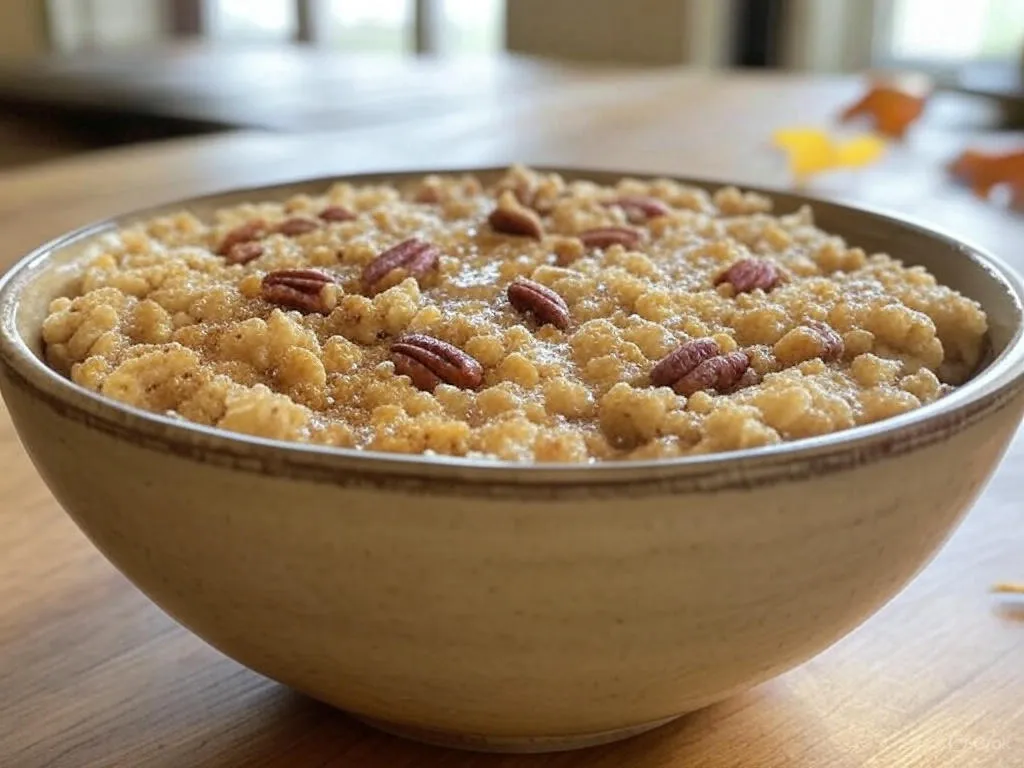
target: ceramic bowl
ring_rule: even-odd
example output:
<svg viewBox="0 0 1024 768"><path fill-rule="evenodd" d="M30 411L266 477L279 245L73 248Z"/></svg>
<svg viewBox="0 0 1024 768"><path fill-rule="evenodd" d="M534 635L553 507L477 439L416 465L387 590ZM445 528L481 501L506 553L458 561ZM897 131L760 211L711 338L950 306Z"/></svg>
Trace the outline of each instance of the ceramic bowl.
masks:
<svg viewBox="0 0 1024 768"><path fill-rule="evenodd" d="M545 750L593 744L637 733L767 680L813 657L862 623L902 588L941 546L985 484L1007 446L1024 408L1021 280L998 261L949 237L879 214L812 200L819 224L868 249L896 253L981 302L991 321L991 359L971 382L937 403L881 423L781 446L677 460L580 466L526 466L307 447L240 436L143 413L91 394L48 369L40 360L40 327L49 301L61 291L83 246L118 224L185 206L202 215L221 205L324 189L333 178L187 201L86 228L44 246L10 270L0 290L0 385L22 442L57 499L102 553L162 609L217 649L258 672L383 727L424 740L484 749ZM783 213L809 200L769 191ZM608 181L618 176L563 170L566 176Z"/></svg>

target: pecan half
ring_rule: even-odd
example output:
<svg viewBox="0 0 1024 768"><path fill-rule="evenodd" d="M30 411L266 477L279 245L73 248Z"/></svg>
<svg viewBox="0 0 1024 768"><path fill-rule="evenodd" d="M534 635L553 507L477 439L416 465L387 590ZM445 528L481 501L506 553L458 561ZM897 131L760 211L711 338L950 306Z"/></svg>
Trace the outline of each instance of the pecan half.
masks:
<svg viewBox="0 0 1024 768"><path fill-rule="evenodd" d="M488 217L488 221L494 231L504 234L529 237L540 240L543 236L543 226L540 218L536 212L522 204L511 190L505 190L500 196L495 208Z"/></svg>
<svg viewBox="0 0 1024 768"><path fill-rule="evenodd" d="M604 249L614 245L620 245L626 248L636 247L641 241L642 237L638 230L628 227L611 226L585 230L577 235L578 239L588 248Z"/></svg>
<svg viewBox="0 0 1024 768"><path fill-rule="evenodd" d="M518 278L508 286L507 295L510 303L520 313L532 315L540 324L549 324L561 330L565 330L570 325L570 316L568 307L564 299L557 293L548 287L534 281L523 278Z"/></svg>
<svg viewBox="0 0 1024 768"><path fill-rule="evenodd" d="M260 219L253 220L234 228L227 233L217 249L218 255L226 255L235 244L257 240L265 236L268 232L268 226L266 222Z"/></svg>
<svg viewBox="0 0 1024 768"><path fill-rule="evenodd" d="M424 334L409 334L395 341L391 347L391 355L397 374L408 376L417 388L431 392L440 384L445 383L465 389L477 389L483 381L483 371L479 362L458 348L439 339Z"/></svg>
<svg viewBox="0 0 1024 768"><path fill-rule="evenodd" d="M261 294L264 300L280 306L312 313L329 314L337 304L337 286L331 276L317 270L307 269L273 271L264 276L261 287Z"/></svg>
<svg viewBox="0 0 1024 768"><path fill-rule="evenodd" d="M356 218L356 214L346 207L339 205L331 205L322 210L319 215L320 219L327 222L342 222L352 220Z"/></svg>
<svg viewBox="0 0 1024 768"><path fill-rule="evenodd" d="M264 247L260 242L254 241L236 243L230 247L225 255L225 262L229 264L246 264L260 257L264 251Z"/></svg>
<svg viewBox="0 0 1024 768"><path fill-rule="evenodd" d="M702 338L686 342L661 360L653 367L650 373L651 384L658 387L671 385L690 372L705 360L720 354L720 347L713 338Z"/></svg>
<svg viewBox="0 0 1024 768"><path fill-rule="evenodd" d="M752 291L759 288L767 292L771 290L779 281L781 276L778 269L774 263L763 259L747 258L736 262L718 277L716 284L731 283L736 293L743 293Z"/></svg>
<svg viewBox="0 0 1024 768"><path fill-rule="evenodd" d="M607 207L620 207L631 222L638 223L671 213L671 209L666 203L659 199L651 197L636 195L626 195L606 203Z"/></svg>
<svg viewBox="0 0 1024 768"><path fill-rule="evenodd" d="M744 351L739 350L706 359L688 373L675 382L673 389L679 394L689 396L699 391L711 389L720 392L728 391L740 383L750 364L749 355Z"/></svg>
<svg viewBox="0 0 1024 768"><path fill-rule="evenodd" d="M365 267L362 273L362 282L367 289L371 289L394 269L403 268L407 274L417 278L421 277L436 265L441 252L433 245L417 238L411 238L383 252Z"/></svg>
<svg viewBox="0 0 1024 768"><path fill-rule="evenodd" d="M306 234L320 228L320 223L312 219L304 217L293 217L285 220L277 226L277 232L286 236L292 237Z"/></svg>
<svg viewBox="0 0 1024 768"><path fill-rule="evenodd" d="M845 352L845 344L842 336L827 323L816 320L807 320L803 325L809 329L818 337L821 343L821 351L820 358L826 362L839 360Z"/></svg>

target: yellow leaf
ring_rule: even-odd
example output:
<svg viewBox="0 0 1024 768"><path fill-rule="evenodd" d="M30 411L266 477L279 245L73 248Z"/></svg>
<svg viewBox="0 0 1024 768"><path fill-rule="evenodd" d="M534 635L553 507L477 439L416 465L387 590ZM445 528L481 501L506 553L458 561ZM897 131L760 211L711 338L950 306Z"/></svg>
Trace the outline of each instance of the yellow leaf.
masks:
<svg viewBox="0 0 1024 768"><path fill-rule="evenodd" d="M853 138L838 146L837 159L839 167L863 167L875 162L884 154L886 146L885 141L876 136L869 134Z"/></svg>
<svg viewBox="0 0 1024 768"><path fill-rule="evenodd" d="M840 144L824 130L813 128L795 128L776 131L773 135L773 144L786 152L791 172L798 180L819 173L845 167L861 167L871 164L881 157L886 147L884 141L873 135L856 136Z"/></svg>

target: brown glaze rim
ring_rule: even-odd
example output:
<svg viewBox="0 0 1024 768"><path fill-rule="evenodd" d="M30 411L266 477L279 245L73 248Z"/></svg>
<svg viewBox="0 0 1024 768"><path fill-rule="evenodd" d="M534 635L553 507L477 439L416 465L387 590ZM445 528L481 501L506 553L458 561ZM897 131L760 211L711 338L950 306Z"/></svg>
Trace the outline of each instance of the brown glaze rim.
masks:
<svg viewBox="0 0 1024 768"><path fill-rule="evenodd" d="M743 187L769 196L786 209L805 204L874 219L917 236L937 240L969 257L1014 302L1018 322L1004 351L973 380L942 400L885 421L823 436L767 447L675 459L574 464L524 464L438 456L410 456L276 441L236 434L138 410L89 392L47 367L18 334L15 322L17 293L47 268L48 256L128 223L183 208L225 206L258 196L281 199L299 192L321 191L333 182L405 184L428 173L472 173L491 178L505 168L466 168L320 178L294 183L248 188L170 203L85 227L48 243L17 263L0 281L0 358L6 379L59 415L109 436L149 450L250 473L342 486L430 495L562 500L615 496L642 496L746 490L842 471L910 453L944 441L976 423L1008 407L1024 386L1024 333L1021 328L1023 284L1010 269L992 257L953 238L901 218L773 190ZM537 167L541 170L606 183L623 177L654 178L652 174ZM713 190L724 183L682 178L682 182Z"/></svg>

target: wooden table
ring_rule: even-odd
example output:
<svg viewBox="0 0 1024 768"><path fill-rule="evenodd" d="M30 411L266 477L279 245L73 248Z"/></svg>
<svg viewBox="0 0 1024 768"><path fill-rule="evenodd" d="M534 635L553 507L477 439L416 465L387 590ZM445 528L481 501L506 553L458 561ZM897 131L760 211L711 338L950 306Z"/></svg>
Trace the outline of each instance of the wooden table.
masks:
<svg viewBox="0 0 1024 768"><path fill-rule="evenodd" d="M333 130L392 122L412 122L462 109L468 102L514 104L575 82L600 79L610 68L549 61L507 54L474 60L468 65L464 59L340 53L329 48L297 45L180 42L152 47L87 51L70 55L0 63L0 105L15 109L32 107L56 110L76 110L106 116L119 129L117 117L150 118L208 129Z"/></svg>
<svg viewBox="0 0 1024 768"><path fill-rule="evenodd" d="M65 56L50 55L28 60L0 60L0 169L73 152L229 130L322 131L399 124L410 125L463 110L467 104L507 107L562 90L565 86L601 79L614 68L589 66L506 54L473 61L468 67L462 59L341 53L326 47L273 43L224 44L199 41L178 42L154 46L88 50Z"/></svg>
<svg viewBox="0 0 1024 768"><path fill-rule="evenodd" d="M339 713L280 688L227 660L166 618L99 556L58 507L22 452L5 413L0 414L0 717L0 765L21 768L308 766L415 766L673 768L688 766L833 766L999 768L1024 764L1024 604L988 594L993 581L1024 578L1024 509L1016 466L1024 459L1024 442L1019 441L970 517L943 551L906 591L858 631L816 659L775 681L632 741L590 751L528 758L474 755L418 746L376 733ZM853 81L749 76L716 79L667 71L573 82L514 102L469 105L449 114L395 126L309 136L232 135L98 154L0 176L0 217L7 260L63 229L128 208L228 186L372 168L502 162L516 159L726 177L749 183L786 184L785 170L764 143L771 127L825 121L858 87ZM907 146L861 176L823 179L814 185L821 194L871 203L922 217L960 233L1024 268L1022 221L947 184L938 165L974 132L958 104L938 104Z"/></svg>

